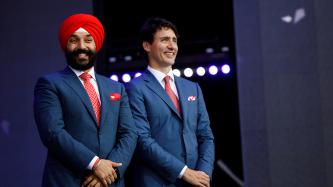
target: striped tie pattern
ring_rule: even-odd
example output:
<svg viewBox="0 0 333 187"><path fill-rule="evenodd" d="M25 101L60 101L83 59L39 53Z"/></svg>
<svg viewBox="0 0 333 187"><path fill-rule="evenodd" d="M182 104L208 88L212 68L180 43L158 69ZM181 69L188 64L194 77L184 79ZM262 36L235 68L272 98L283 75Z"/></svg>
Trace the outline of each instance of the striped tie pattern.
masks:
<svg viewBox="0 0 333 187"><path fill-rule="evenodd" d="M165 90L167 94L168 94L170 98L177 110L180 115L181 113L181 111L179 101L177 97L173 91L172 90L170 85L170 81L171 77L169 76L165 76L164 78L165 86Z"/></svg>
<svg viewBox="0 0 333 187"><path fill-rule="evenodd" d="M84 85L84 89L85 88L87 92L93 107L93 109L95 113L98 125L99 125L100 119L100 103L96 92L93 86L90 82L90 78L92 78L92 77L89 73L85 72L81 74L80 77L83 81Z"/></svg>

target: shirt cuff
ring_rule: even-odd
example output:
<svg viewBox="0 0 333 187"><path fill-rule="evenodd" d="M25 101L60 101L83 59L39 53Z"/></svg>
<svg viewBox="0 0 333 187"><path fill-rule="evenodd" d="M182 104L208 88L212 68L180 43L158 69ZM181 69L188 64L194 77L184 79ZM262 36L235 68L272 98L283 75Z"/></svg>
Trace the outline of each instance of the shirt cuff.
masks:
<svg viewBox="0 0 333 187"><path fill-rule="evenodd" d="M91 161L87 167L87 169L92 170L92 169L95 164L95 162L99 161L99 157L98 156L94 156L94 157Z"/></svg>
<svg viewBox="0 0 333 187"><path fill-rule="evenodd" d="M185 172L185 171L188 167L185 165L183 169L181 171L178 177L180 180L182 178Z"/></svg>

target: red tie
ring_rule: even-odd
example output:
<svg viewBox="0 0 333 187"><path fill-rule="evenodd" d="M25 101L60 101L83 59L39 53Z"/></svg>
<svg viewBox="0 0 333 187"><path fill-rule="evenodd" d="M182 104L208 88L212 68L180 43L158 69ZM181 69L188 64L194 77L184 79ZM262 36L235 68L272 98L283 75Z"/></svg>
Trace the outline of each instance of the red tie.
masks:
<svg viewBox="0 0 333 187"><path fill-rule="evenodd" d="M165 90L169 96L177 110L180 115L181 113L181 111L178 99L175 94L172 90L170 84L170 78L171 80L170 75L169 77L168 75L164 77L165 86Z"/></svg>
<svg viewBox="0 0 333 187"><path fill-rule="evenodd" d="M93 86L90 82L90 78L92 78L92 77L89 73L85 72L80 75L80 78L83 80L84 86L88 94L94 110L98 124L99 126L100 118L100 102L99 102L97 94Z"/></svg>

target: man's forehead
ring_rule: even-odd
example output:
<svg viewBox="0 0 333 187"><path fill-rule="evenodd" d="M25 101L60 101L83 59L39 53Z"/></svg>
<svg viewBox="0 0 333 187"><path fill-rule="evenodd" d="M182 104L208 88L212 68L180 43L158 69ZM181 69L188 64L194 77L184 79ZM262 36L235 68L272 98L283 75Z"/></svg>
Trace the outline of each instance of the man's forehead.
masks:
<svg viewBox="0 0 333 187"><path fill-rule="evenodd" d="M75 31L72 35L71 33L71 37L92 37L92 35L88 32Z"/></svg>
<svg viewBox="0 0 333 187"><path fill-rule="evenodd" d="M80 28L78 29L74 32L73 33L71 36L83 36L87 37L91 36L89 32L83 28Z"/></svg>
<svg viewBox="0 0 333 187"><path fill-rule="evenodd" d="M90 33L88 31L81 27L80 28L75 31L75 32L88 33Z"/></svg>
<svg viewBox="0 0 333 187"><path fill-rule="evenodd" d="M164 33L166 32L161 32L159 33L155 33L154 37L159 38L177 38L177 36L172 32Z"/></svg>

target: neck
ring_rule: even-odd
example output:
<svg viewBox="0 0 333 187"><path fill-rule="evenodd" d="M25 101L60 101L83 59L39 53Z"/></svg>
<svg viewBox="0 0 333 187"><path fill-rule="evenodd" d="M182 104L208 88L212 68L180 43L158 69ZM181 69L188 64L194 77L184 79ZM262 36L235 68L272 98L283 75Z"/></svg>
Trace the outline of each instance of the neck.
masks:
<svg viewBox="0 0 333 187"><path fill-rule="evenodd" d="M94 67L92 67L86 70L84 70L84 72L88 72Z"/></svg>
<svg viewBox="0 0 333 187"><path fill-rule="evenodd" d="M159 71L165 74L169 73L172 68L173 67L169 66L163 67L152 64L149 64L151 68L152 67L154 69Z"/></svg>

